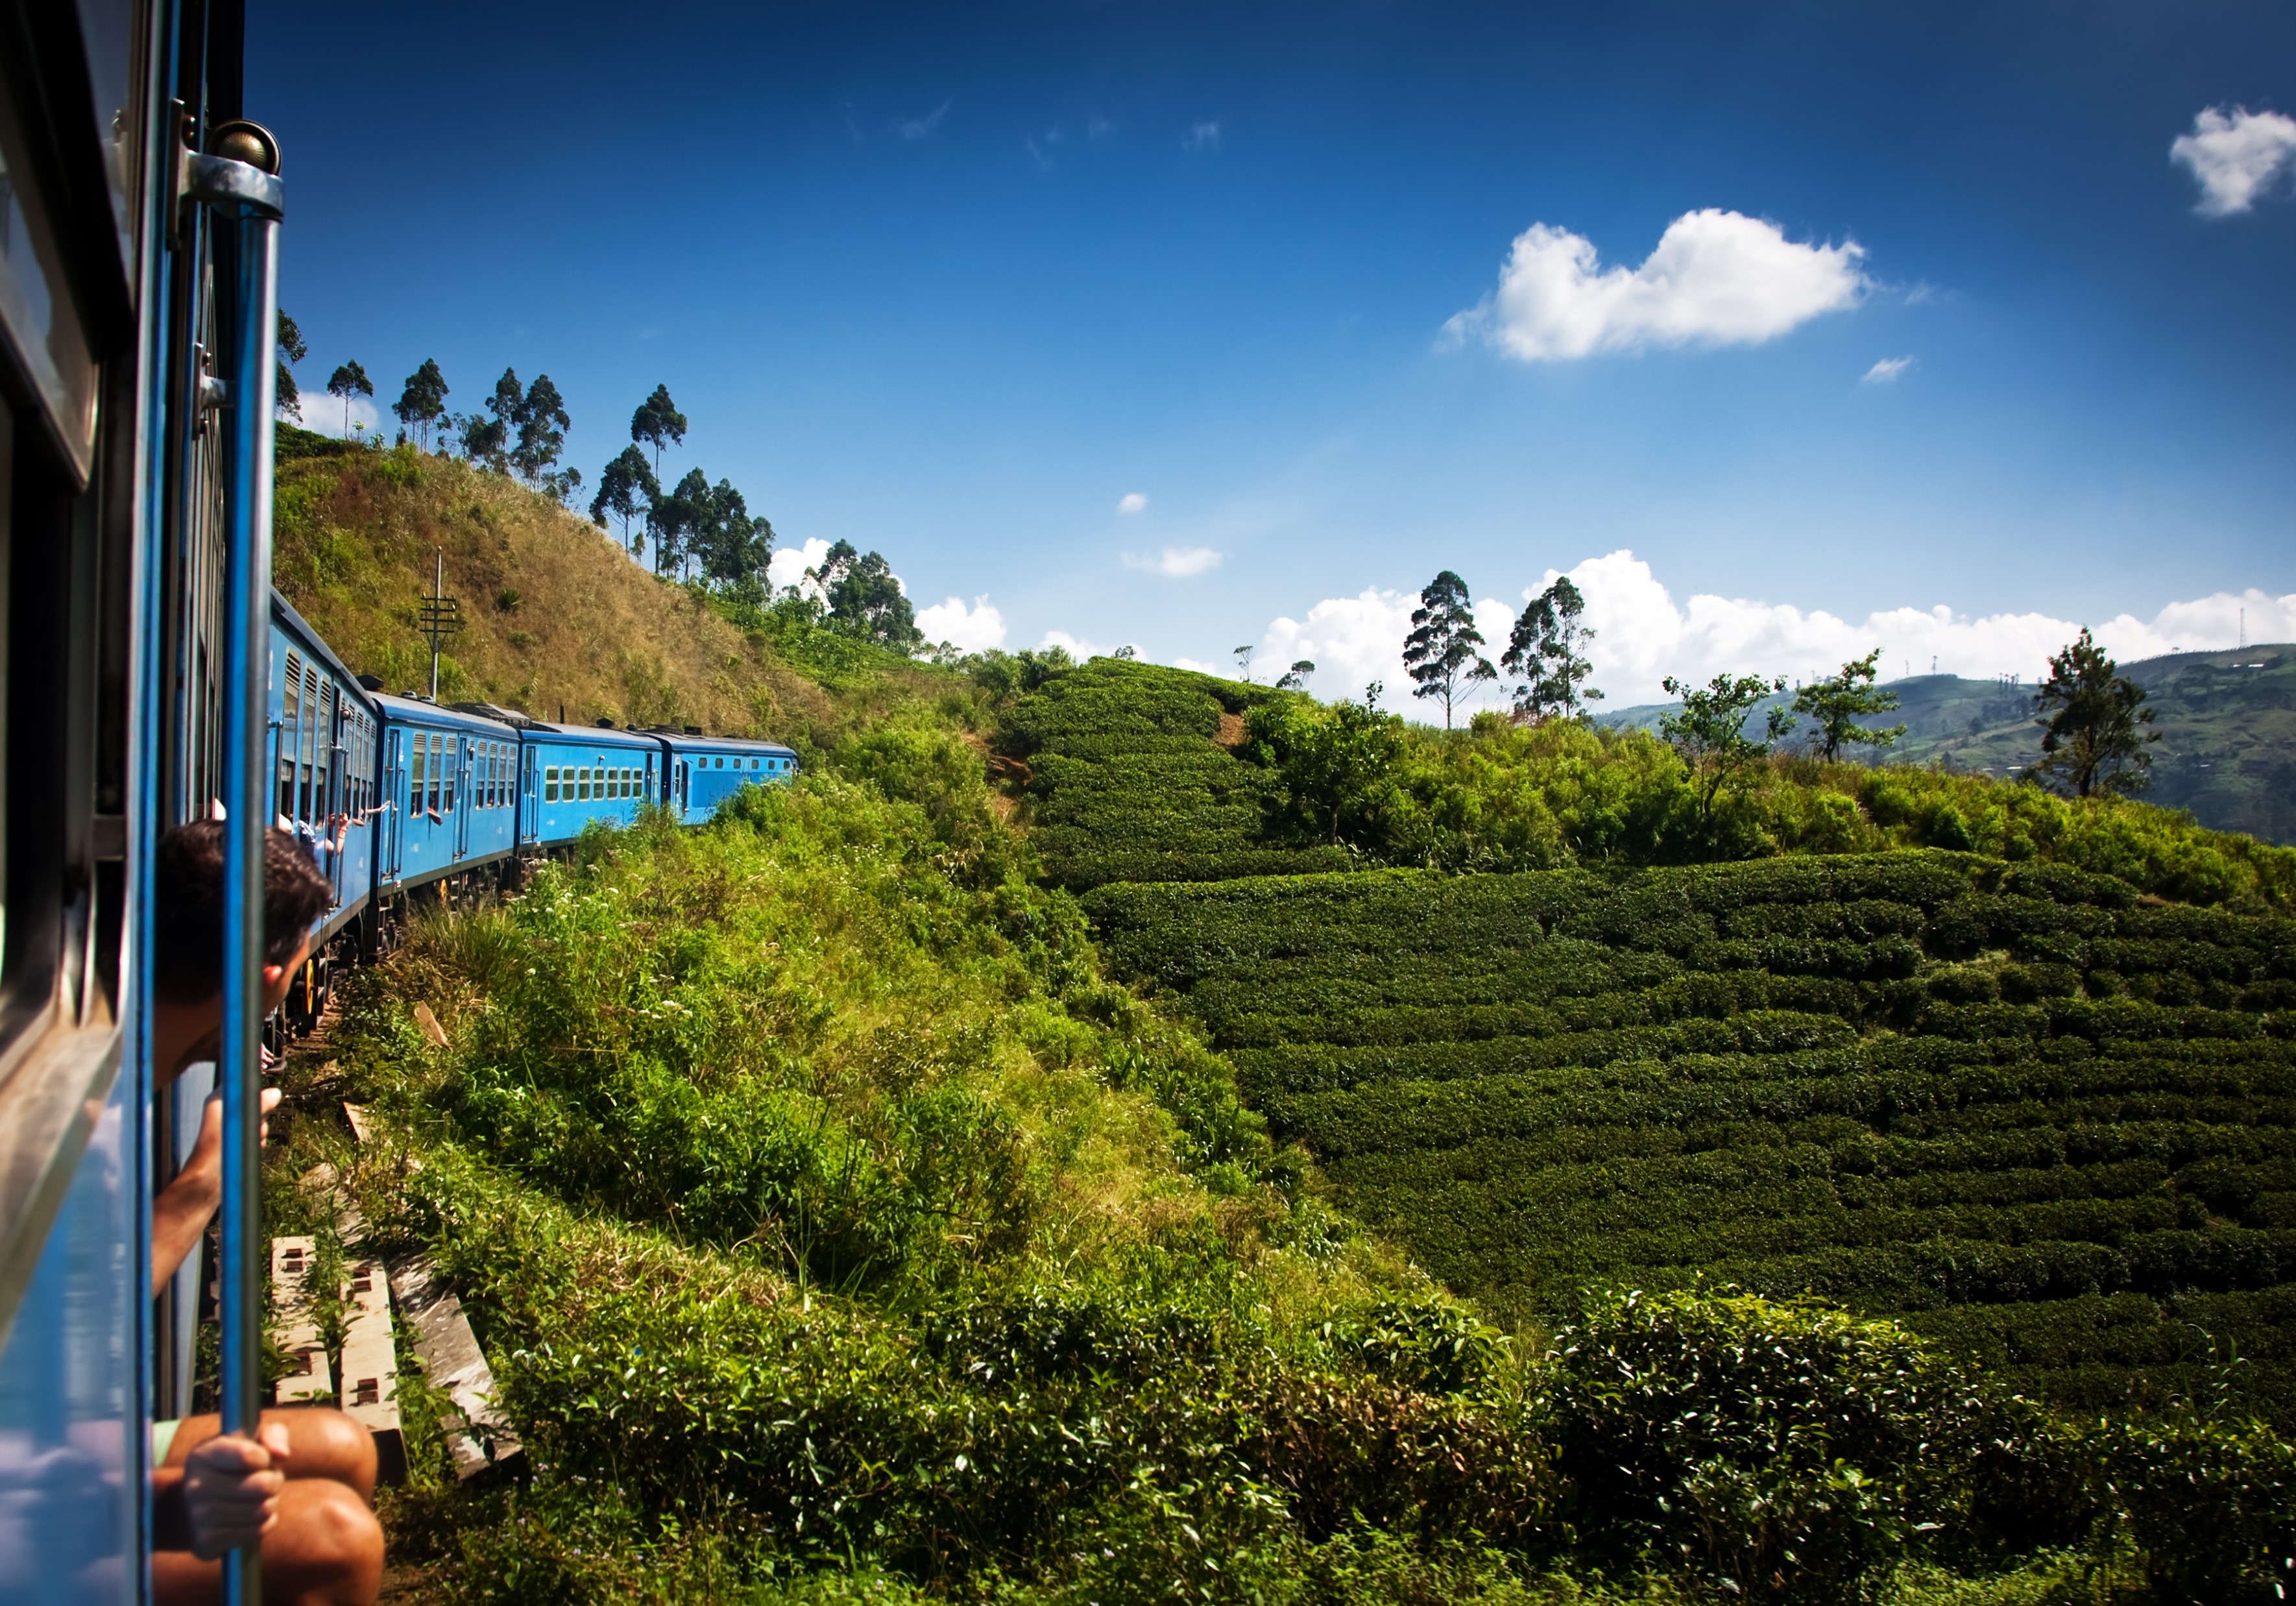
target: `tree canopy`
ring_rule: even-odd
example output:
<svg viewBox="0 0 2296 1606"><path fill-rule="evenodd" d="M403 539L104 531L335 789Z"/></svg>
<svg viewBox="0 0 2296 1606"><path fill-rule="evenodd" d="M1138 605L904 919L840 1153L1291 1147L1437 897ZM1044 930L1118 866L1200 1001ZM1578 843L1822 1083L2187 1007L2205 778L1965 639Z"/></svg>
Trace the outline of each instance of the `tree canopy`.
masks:
<svg viewBox="0 0 2296 1606"><path fill-rule="evenodd" d="M1768 752L1771 745L1792 726L1793 716L1785 707L1774 706L1767 715L1765 740L1749 738L1744 728L1757 704L1786 686L1785 677L1718 675L1707 688L1697 688L1669 676L1662 683L1667 692L1681 700L1682 710L1660 717L1660 733L1676 747L1692 774L1699 801L1701 829L1710 832L1718 795L1737 774Z"/></svg>
<svg viewBox="0 0 2296 1606"><path fill-rule="evenodd" d="M631 533L631 521L650 508L661 494L654 471L643 451L632 444L609 462L603 471L598 492L589 509L592 520L603 528L610 516L619 518L623 542L635 554L642 550L645 537L642 532L634 541Z"/></svg>
<svg viewBox="0 0 2296 1606"><path fill-rule="evenodd" d="M666 445L682 443L688 427L688 419L676 409L665 384L658 384L653 392L637 406L631 422L631 437L634 443L652 446L655 469L658 479L661 455Z"/></svg>
<svg viewBox="0 0 2296 1606"><path fill-rule="evenodd" d="M1860 725L1856 721L1898 709L1898 694L1874 687L1880 650L1879 646L1863 659L1844 663L1840 672L1796 689L1792 711L1814 722L1813 744L1821 757L1829 761L1838 760L1846 746L1865 745L1885 750L1907 731L1903 723L1884 729Z"/></svg>
<svg viewBox="0 0 2296 1606"><path fill-rule="evenodd" d="M1246 719L1250 757L1275 773L1282 789L1269 799L1272 825L1334 845L1372 846L1379 841L1398 796L1392 772L1405 748L1402 719L1376 708L1382 686L1374 682L1360 703L1344 701L1325 706L1303 697L1278 699L1254 709Z"/></svg>
<svg viewBox="0 0 2296 1606"><path fill-rule="evenodd" d="M761 593L770 561L774 531L766 517L750 515L742 494L723 478L698 501L690 541L706 578L727 587L755 587Z"/></svg>
<svg viewBox="0 0 2296 1606"><path fill-rule="evenodd" d="M308 357L308 348L294 319L283 309L278 315L276 339L278 356L275 365L275 408L278 414L300 422L302 415L299 387L292 373L292 365Z"/></svg>
<svg viewBox="0 0 2296 1606"><path fill-rule="evenodd" d="M813 573L823 590L832 624L864 638L906 651L922 643L922 633L915 624L914 608L880 553L859 553L849 541L839 540Z"/></svg>
<svg viewBox="0 0 2296 1606"><path fill-rule="evenodd" d="M344 418L343 435L347 439L350 434L349 409L351 400L356 395L371 397L374 394L372 383L361 365L354 359L340 365L330 377L327 386L328 393L342 399L344 404Z"/></svg>
<svg viewBox="0 0 2296 1606"><path fill-rule="evenodd" d="M2096 644L2086 626L2076 640L2049 660L2049 676L2037 690L2036 708L2043 731L2042 756L2027 773L2030 778L2062 788L2082 799L2103 793L2132 795L2150 783L2152 758L2148 749L2160 736L2149 728L2154 717L2143 688L2118 672L2117 663Z"/></svg>
<svg viewBox="0 0 2296 1606"><path fill-rule="evenodd" d="M561 454L570 420L560 392L546 373L541 373L512 408L509 416L517 434L509 458L519 474L529 486L561 491L565 480L551 472Z"/></svg>
<svg viewBox="0 0 2296 1606"><path fill-rule="evenodd" d="M1457 574L1441 570L1421 593L1421 606L1410 616L1414 628L1406 637L1402 659L1415 683L1414 697L1441 699L1447 730L1452 727L1454 703L1464 684L1496 680L1498 671L1477 650L1485 644L1470 609L1467 585Z"/></svg>
<svg viewBox="0 0 2296 1606"><path fill-rule="evenodd" d="M450 390L435 359L426 358L420 367L406 378L400 399L391 408L405 430L416 436L424 448L429 448L430 429L447 416L445 401Z"/></svg>
<svg viewBox="0 0 2296 1606"><path fill-rule="evenodd" d="M1584 684L1592 674L1592 663L1584 656L1583 648L1597 633L1580 622L1586 606L1581 593L1568 577L1561 577L1529 604L1513 627L1501 665L1508 673L1522 677L1513 692L1513 712L1518 722L1535 725L1554 717L1578 717L1586 713L1584 703L1603 699L1602 691Z"/></svg>

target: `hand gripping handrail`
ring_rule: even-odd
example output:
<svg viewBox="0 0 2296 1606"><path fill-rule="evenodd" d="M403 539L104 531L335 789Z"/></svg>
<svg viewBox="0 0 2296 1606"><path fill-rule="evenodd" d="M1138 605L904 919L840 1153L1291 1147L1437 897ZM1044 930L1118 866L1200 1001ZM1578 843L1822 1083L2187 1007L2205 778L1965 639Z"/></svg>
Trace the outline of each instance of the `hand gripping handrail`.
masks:
<svg viewBox="0 0 2296 1606"><path fill-rule="evenodd" d="M261 1218L260 1133L264 867L268 801L264 749L267 709L275 427L278 228L284 211L276 141L256 124L234 121L210 131L211 154L184 153L180 193L217 215L219 343L227 376L223 423L226 522L223 786L226 793L222 1030L217 1069L223 1095L220 1299L220 1416L223 1433L252 1436L259 1424L266 1253ZM261 1598L259 1547L249 1545L224 1558L225 1599L234 1606L254 1606Z"/></svg>

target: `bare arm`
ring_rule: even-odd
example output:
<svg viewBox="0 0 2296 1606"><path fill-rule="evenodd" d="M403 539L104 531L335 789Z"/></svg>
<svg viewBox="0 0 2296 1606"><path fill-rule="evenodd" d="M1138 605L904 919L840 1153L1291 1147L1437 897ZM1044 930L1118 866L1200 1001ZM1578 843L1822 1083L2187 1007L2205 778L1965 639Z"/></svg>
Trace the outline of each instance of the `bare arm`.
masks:
<svg viewBox="0 0 2296 1606"><path fill-rule="evenodd" d="M152 1293L155 1298L179 1269L199 1241L221 1201L222 1102L219 1094L206 1101L200 1135L183 1168L154 1200L152 1247ZM282 1096L277 1089L264 1090L261 1108L266 1116Z"/></svg>

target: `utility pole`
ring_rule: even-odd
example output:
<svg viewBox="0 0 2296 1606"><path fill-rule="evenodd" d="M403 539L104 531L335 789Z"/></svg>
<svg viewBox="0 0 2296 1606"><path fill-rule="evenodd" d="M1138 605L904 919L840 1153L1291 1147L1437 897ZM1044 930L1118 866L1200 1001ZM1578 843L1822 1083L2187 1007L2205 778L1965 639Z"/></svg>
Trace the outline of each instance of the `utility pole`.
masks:
<svg viewBox="0 0 2296 1606"><path fill-rule="evenodd" d="M421 623L430 647L430 701L436 704L439 690L439 662L443 642L462 631L463 627L459 601L443 594L443 549L437 552L433 594L422 600L420 610Z"/></svg>

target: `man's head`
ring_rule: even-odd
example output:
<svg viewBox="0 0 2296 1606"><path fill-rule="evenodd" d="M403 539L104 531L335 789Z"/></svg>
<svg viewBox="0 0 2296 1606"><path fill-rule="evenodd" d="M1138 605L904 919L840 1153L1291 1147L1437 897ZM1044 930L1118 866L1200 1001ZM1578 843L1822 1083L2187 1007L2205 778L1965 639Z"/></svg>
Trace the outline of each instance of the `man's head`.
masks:
<svg viewBox="0 0 2296 1606"><path fill-rule="evenodd" d="M154 858L152 995L161 1004L193 1008L221 998L224 922L224 825L218 821L199 821L174 827L161 838ZM332 905L332 889L308 853L291 833L273 827L265 833L264 963L267 972L289 972L303 949L311 926Z"/></svg>

